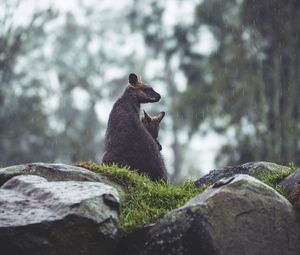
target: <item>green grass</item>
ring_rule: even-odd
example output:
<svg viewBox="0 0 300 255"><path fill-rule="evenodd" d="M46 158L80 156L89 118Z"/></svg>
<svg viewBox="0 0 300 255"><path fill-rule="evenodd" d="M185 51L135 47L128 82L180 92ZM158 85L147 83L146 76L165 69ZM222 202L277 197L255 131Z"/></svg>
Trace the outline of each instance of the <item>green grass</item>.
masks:
<svg viewBox="0 0 300 255"><path fill-rule="evenodd" d="M206 189L208 185L203 186L199 188L195 188L194 181L190 180L185 182L179 186L171 185L161 182L152 182L147 176L138 174L137 173L126 168L120 168L116 165L109 166L97 164L89 162L78 164L80 166L108 177L112 181L120 185L126 189L127 194L126 199L122 198L120 218L121 226L124 231L129 231L136 227L145 225L156 221L167 213L183 205L192 198ZM288 196L282 187L278 185L278 182L295 170L294 165L290 164L288 169L283 167L281 170L263 174L258 179L275 189L278 192L286 197Z"/></svg>
<svg viewBox="0 0 300 255"><path fill-rule="evenodd" d="M185 181L182 185L178 186L166 184L162 182L152 182L148 177L136 173L125 168L120 168L116 165L108 166L88 162L79 164L79 166L83 167L95 172L98 172L106 176L111 180L127 188L128 196L121 204L121 210L120 219L123 230L129 231L135 227L145 225L156 221L168 212L181 206L198 194L205 190L206 187L196 188L193 181Z"/></svg>
<svg viewBox="0 0 300 255"><path fill-rule="evenodd" d="M278 185L278 182L290 174L295 171L296 167L295 167L294 163L290 163L287 170L286 168L275 172L270 173L266 173L260 176L259 179L266 184L270 186L274 189L279 193L287 198L288 198L288 194L287 193L283 187Z"/></svg>

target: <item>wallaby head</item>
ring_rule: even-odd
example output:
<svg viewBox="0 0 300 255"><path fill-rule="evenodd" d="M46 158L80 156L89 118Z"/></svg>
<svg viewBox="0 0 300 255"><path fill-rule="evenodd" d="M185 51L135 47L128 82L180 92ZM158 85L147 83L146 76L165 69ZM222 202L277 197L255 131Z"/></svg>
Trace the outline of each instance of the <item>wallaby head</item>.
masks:
<svg viewBox="0 0 300 255"><path fill-rule="evenodd" d="M135 96L139 103L145 103L152 102L150 103L158 102L161 98L160 94L159 94L153 90L153 88L145 84L140 80L138 78L136 74L132 73L130 73L129 76L129 81L128 85L127 90L131 95Z"/></svg>
<svg viewBox="0 0 300 255"><path fill-rule="evenodd" d="M148 131L155 140L159 148L159 150L162 150L162 146L160 144L157 140L158 137L159 127L161 121L164 117L165 116L165 112L161 112L155 116L151 116L144 111L144 115L141 120L143 124Z"/></svg>

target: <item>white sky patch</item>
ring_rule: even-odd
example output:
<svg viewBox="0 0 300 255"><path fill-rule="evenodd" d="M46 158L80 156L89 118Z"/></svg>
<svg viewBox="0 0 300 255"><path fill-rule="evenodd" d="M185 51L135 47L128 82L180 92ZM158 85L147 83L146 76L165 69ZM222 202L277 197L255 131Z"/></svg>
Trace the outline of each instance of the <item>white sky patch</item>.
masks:
<svg viewBox="0 0 300 255"><path fill-rule="evenodd" d="M187 24L191 24L193 22L194 18L194 10L196 3L196 1L192 0L188 0L184 1L166 1L166 10L163 17L163 22L167 27L171 27L179 23Z"/></svg>
<svg viewBox="0 0 300 255"><path fill-rule="evenodd" d="M50 0L46 1L48 0L43 0L39 2L46 4L44 3L50 3L50 5L57 7L62 12L69 12L70 10L74 11L74 10L78 9L78 2L75 0ZM88 2L91 2L87 0L85 0Z"/></svg>
<svg viewBox="0 0 300 255"><path fill-rule="evenodd" d="M172 68L173 70L177 70L174 76L174 81L177 88L179 92L184 92L187 86L187 82L186 78L183 73L179 70L179 60L178 56L172 58ZM162 61L158 58L156 59L152 59L148 61L146 66L145 68L146 74L150 79L156 77L158 74L158 76L164 72L164 65ZM162 91L160 91L162 96L166 95L166 93L164 93L166 84L164 83L160 83L159 81L155 81L155 87L159 82L160 84L158 87L162 89Z"/></svg>
<svg viewBox="0 0 300 255"><path fill-rule="evenodd" d="M77 87L72 90L72 94L74 105L77 109L82 110L86 110L89 106L90 97L87 91L79 87Z"/></svg>
<svg viewBox="0 0 300 255"><path fill-rule="evenodd" d="M102 101L97 103L95 109L99 119L101 122L106 123L108 122L109 115L112 108L114 102L113 102L110 100L102 100Z"/></svg>
<svg viewBox="0 0 300 255"><path fill-rule="evenodd" d="M25 0L27 1L21 1L20 4L17 9L14 10L14 18L13 16L14 24L15 26L27 24L30 22L30 18L32 17L34 13L42 9L49 7L49 2L45 1Z"/></svg>
<svg viewBox="0 0 300 255"><path fill-rule="evenodd" d="M152 59L148 61L146 66L145 69L147 71L147 75L149 78L153 78L153 77L157 76L157 74L161 73L163 69L164 68L163 63L160 59Z"/></svg>
<svg viewBox="0 0 300 255"><path fill-rule="evenodd" d="M106 80L110 81L112 77L116 78L125 76L124 75L124 69L120 68L116 66L117 67L113 67L107 68L105 73L104 76ZM124 86L127 85L126 79L124 79Z"/></svg>
<svg viewBox="0 0 300 255"><path fill-rule="evenodd" d="M175 55L171 58L170 63L170 67L174 70L178 70L179 68L179 67L181 60L180 62L180 57L177 55Z"/></svg>
<svg viewBox="0 0 300 255"><path fill-rule="evenodd" d="M127 40L127 45L124 45L125 48L126 46L131 49L133 49L135 54L137 58L144 58L146 55L146 51L147 51L144 44L144 39L142 35L137 33L133 35L130 40Z"/></svg>
<svg viewBox="0 0 300 255"><path fill-rule="evenodd" d="M195 52L199 54L208 55L209 55L214 51L217 49L218 45L212 33L207 26L201 26L198 33L198 43L193 46L192 49Z"/></svg>
<svg viewBox="0 0 300 255"><path fill-rule="evenodd" d="M193 155L197 155L197 157L192 157L194 158L188 159L194 162L194 165L196 165L200 168L202 173L206 174L207 173L215 167L214 159L217 152L224 144L226 140L224 137L214 132L209 132L207 135L203 136L194 136L190 143L189 142L188 150L189 150L193 151Z"/></svg>
<svg viewBox="0 0 300 255"><path fill-rule="evenodd" d="M48 70L46 74L45 75L46 84L48 85L48 89L47 93L48 93L46 96L47 100L44 100L44 110L49 114L50 114L57 110L59 106L59 95L55 92L59 91L60 85L59 80L57 74L54 70Z"/></svg>
<svg viewBox="0 0 300 255"><path fill-rule="evenodd" d="M187 86L187 80L183 73L179 71L175 73L175 76L174 80L175 80L178 91L181 92L185 91Z"/></svg>
<svg viewBox="0 0 300 255"><path fill-rule="evenodd" d="M88 47L89 52L94 55L98 53L96 52L98 52L100 47L99 46L99 40L96 39L98 38L93 38L89 43L87 47Z"/></svg>
<svg viewBox="0 0 300 255"><path fill-rule="evenodd" d="M165 99L167 95L167 90L166 88L167 84L159 80L154 81L156 82L153 81L153 85L152 83L148 84L153 87L154 90L158 92L161 96L162 97L161 101L165 100Z"/></svg>

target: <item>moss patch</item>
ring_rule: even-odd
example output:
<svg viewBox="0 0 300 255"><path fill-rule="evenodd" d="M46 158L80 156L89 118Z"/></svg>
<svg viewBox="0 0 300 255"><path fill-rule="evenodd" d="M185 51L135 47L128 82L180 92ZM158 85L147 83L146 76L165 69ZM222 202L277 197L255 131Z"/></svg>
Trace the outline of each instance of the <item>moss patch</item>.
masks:
<svg viewBox="0 0 300 255"><path fill-rule="evenodd" d="M79 164L80 167L83 167L89 170L100 173L106 176L111 180L128 189L128 198L121 203L121 212L120 219L122 228L126 231L129 231L133 228L154 222L170 211L179 207L198 194L205 190L206 186L200 188L196 188L193 181L185 181L182 185L178 186L166 184L162 182L152 182L148 177L136 173L125 168L120 168L116 165L108 166L88 162Z"/></svg>
<svg viewBox="0 0 300 255"><path fill-rule="evenodd" d="M121 204L121 212L120 216L121 226L124 231L129 231L136 227L145 225L156 221L170 211L175 209L183 205L192 198L204 191L209 185L204 185L199 188L196 188L193 180L188 180L179 186L171 185L161 182L152 182L147 176L139 174L126 168L121 168L116 165L109 166L87 162L78 164L78 166L100 173L113 182L120 185L127 190L128 196ZM287 198L288 196L282 187L278 185L278 182L295 170L294 164L290 164L288 168L284 167L273 172L268 172L261 175L257 178L268 185Z"/></svg>
<svg viewBox="0 0 300 255"><path fill-rule="evenodd" d="M270 186L274 189L279 193L285 197L289 199L288 194L282 186L278 185L279 181L289 175L297 169L293 163L290 163L288 167L289 168L283 168L275 172L271 173L266 173L261 175L258 179Z"/></svg>

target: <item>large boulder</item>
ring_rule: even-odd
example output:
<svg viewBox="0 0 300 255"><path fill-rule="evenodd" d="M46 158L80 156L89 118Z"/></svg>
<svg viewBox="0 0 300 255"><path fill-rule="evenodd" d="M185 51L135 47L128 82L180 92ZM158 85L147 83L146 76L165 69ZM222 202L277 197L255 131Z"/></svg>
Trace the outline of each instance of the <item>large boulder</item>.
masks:
<svg viewBox="0 0 300 255"><path fill-rule="evenodd" d="M161 219L148 233L148 240L138 254L143 255L158 255L162 254L175 255L191 255L195 254L216 255L257 255L261 254L268 255L300 255L300 235L298 219L293 207L288 200L271 188L253 177L246 175L237 175L216 183L201 194L191 200L182 207L176 210L171 212Z"/></svg>
<svg viewBox="0 0 300 255"><path fill-rule="evenodd" d="M297 169L289 175L280 181L278 184L279 185L284 188L285 192L288 194L289 198L289 199L293 204L296 209L300 212L300 168Z"/></svg>
<svg viewBox="0 0 300 255"><path fill-rule="evenodd" d="M116 189L103 183L97 182L64 181L56 182L48 182L45 178L34 175L20 175L12 178L0 187L0 253L7 255L17 255L21 254L30 255L48 255L111 254L114 252L119 222L119 198Z"/></svg>
<svg viewBox="0 0 300 255"><path fill-rule="evenodd" d="M49 181L80 181L99 182L107 184L114 187L118 190L121 200L125 199L126 195L123 187L102 174L90 171L84 168L76 166L64 164L50 163L27 163L29 164L24 164L12 166L0 169L0 186L6 182L11 178L15 176L22 175L35 175L43 177Z"/></svg>
<svg viewBox="0 0 300 255"><path fill-rule="evenodd" d="M138 254L143 248L148 238L148 234L149 230L153 227L154 223L150 224L149 224L135 228L126 233L123 233L123 235L121 235L119 239L117 248L116 255L131 255Z"/></svg>
<svg viewBox="0 0 300 255"><path fill-rule="evenodd" d="M300 168L297 169L289 175L283 179L277 184L281 186L287 191L285 192L290 193L297 184L300 184Z"/></svg>
<svg viewBox="0 0 300 255"><path fill-rule="evenodd" d="M265 174L270 174L284 171L288 172L289 168L285 166L274 164L276 163L265 162L261 161L263 162L251 162L236 166L225 167L225 168L210 171L209 173L205 175L195 182L195 186L199 187L203 185L210 185L214 183L223 178L227 178L233 176L237 174L246 174L254 177L260 179L260 175L261 176Z"/></svg>
<svg viewBox="0 0 300 255"><path fill-rule="evenodd" d="M27 164L17 165L4 168L0 169L0 186L11 178L18 175L27 175L25 174L33 175L37 175L45 178L49 181L70 181L68 180L77 181L88 181L105 182L109 181L105 177L80 167L63 164L58 164L36 163L29 163Z"/></svg>

